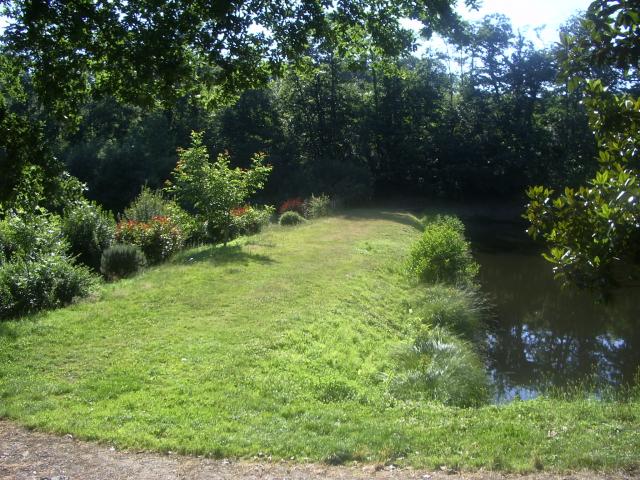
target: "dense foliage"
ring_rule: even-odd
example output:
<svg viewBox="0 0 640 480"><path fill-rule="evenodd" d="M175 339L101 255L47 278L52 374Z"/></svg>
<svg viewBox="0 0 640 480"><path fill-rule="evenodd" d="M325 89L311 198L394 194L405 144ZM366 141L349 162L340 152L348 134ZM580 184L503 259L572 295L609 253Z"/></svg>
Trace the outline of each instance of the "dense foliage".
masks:
<svg viewBox="0 0 640 480"><path fill-rule="evenodd" d="M167 259L172 255L181 249L184 244L184 239L183 234L179 227L168 217L162 216L156 216L145 222L132 220L123 220L116 226L115 238L118 242L138 246L143 252L148 262L152 264L160 262Z"/></svg>
<svg viewBox="0 0 640 480"><path fill-rule="evenodd" d="M145 256L139 246L128 244L114 244L102 253L100 271L107 280L116 280L129 277L134 275L147 264Z"/></svg>
<svg viewBox="0 0 640 480"><path fill-rule="evenodd" d="M226 243L230 238L230 230L233 223L232 210L246 202L249 196L262 189L268 176L272 169L271 165L265 165L265 154L256 153L252 158L250 169L231 168L229 153L220 153L214 163L210 162L206 146L203 143L202 134L193 132L191 147L180 151L180 159L172 175L172 182L168 188L179 200L193 209L206 221L209 235L214 239L221 239Z"/></svg>
<svg viewBox="0 0 640 480"><path fill-rule="evenodd" d="M290 210L285 212L280 216L279 221L280 226L293 226L298 225L305 222L305 218L295 211Z"/></svg>
<svg viewBox="0 0 640 480"><path fill-rule="evenodd" d="M479 267L472 258L469 244L464 237L464 232L462 224L457 218L444 216L428 223L421 237L411 250L407 264L407 269L410 276L422 282L429 283L446 283L454 285L472 285L477 274Z"/></svg>
<svg viewBox="0 0 640 480"><path fill-rule="evenodd" d="M68 245L63 235L59 217L46 213L38 215L19 215L10 212L5 219L0 222L0 319L7 318L48 308L53 308L65 305L77 298L86 296L91 290L95 282L95 278L86 267L77 265L67 252Z"/></svg>
<svg viewBox="0 0 640 480"><path fill-rule="evenodd" d="M62 221L62 231L69 244L71 253L81 262L97 271L100 267L100 261L102 254L112 243L115 232L115 222L111 214L103 210L100 206L90 202L80 201L64 209Z"/></svg>
<svg viewBox="0 0 640 480"><path fill-rule="evenodd" d="M584 187L566 189L557 196L550 188L536 187L529 190L530 203L526 215L531 223L530 234L544 238L551 246L546 258L553 263L556 273L564 279L581 286L595 287L604 290L616 284L633 282L640 278L640 172L639 156L640 138L640 99L637 95L640 60L640 6L635 2L616 3L600 0L592 3L583 25L586 34L580 37L566 37L564 42L572 45L562 58L564 74L573 88L583 87L586 93L585 104L589 114L589 124L596 134L599 158L599 169Z"/></svg>

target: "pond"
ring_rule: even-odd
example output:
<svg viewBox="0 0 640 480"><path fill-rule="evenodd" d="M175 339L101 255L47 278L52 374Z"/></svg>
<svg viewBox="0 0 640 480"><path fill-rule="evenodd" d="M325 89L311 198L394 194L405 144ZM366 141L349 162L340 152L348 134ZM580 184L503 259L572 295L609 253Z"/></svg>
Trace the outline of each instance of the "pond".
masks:
<svg viewBox="0 0 640 480"><path fill-rule="evenodd" d="M474 251L474 256L481 266L479 281L490 305L486 349L486 357L497 391L497 402L509 401L515 398L529 399L552 387L564 388L581 384L590 386L595 394L602 392L603 386L616 386L632 383L640 365L640 289L622 289L606 304L598 303L595 295L588 292L562 288L553 277L550 264L540 257L541 247L528 238L525 230L526 224L516 219L500 219L477 215L469 216L461 215Z"/></svg>

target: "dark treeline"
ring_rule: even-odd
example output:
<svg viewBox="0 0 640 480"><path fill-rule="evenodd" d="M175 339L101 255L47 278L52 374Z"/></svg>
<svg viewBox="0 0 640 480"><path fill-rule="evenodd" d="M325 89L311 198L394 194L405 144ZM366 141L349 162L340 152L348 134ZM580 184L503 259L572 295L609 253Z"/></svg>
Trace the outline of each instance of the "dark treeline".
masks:
<svg viewBox="0 0 640 480"><path fill-rule="evenodd" d="M273 202L293 196L327 193L350 203L398 194L451 199L519 199L531 184L562 185L577 183L596 168L595 142L582 107L580 89L569 92L567 85L557 82L557 54L562 45L540 51L514 30L504 16L490 16L472 27L450 49L451 55L427 53L422 58L410 57L391 65L374 61L355 66L328 48L318 48L307 52L297 68L289 70L262 89L245 91L237 100L212 112L186 99L173 108L156 110L127 105L105 97L84 105L78 129L68 136L51 135L59 158L71 173L89 185L88 196L114 211L121 211L144 186L161 187L177 161L177 148L188 146L191 130L203 131L205 142L213 155L228 149L236 165L245 166L256 151L265 151L274 169L263 196ZM579 35L579 21L573 20L564 28Z"/></svg>

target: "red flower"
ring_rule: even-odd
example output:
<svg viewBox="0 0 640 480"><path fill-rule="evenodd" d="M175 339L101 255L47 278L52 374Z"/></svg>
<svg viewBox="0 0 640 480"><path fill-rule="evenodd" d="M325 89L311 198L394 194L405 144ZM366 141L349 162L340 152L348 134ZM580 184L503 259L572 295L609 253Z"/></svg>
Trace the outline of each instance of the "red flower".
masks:
<svg viewBox="0 0 640 480"><path fill-rule="evenodd" d="M235 217L240 217L244 215L249 210L249 206L242 206L231 209L231 215Z"/></svg>
<svg viewBox="0 0 640 480"><path fill-rule="evenodd" d="M281 214L287 211L295 211L303 215L303 203L304 203L302 199L298 197L299 198L292 198L287 200L281 205L279 209L279 213Z"/></svg>

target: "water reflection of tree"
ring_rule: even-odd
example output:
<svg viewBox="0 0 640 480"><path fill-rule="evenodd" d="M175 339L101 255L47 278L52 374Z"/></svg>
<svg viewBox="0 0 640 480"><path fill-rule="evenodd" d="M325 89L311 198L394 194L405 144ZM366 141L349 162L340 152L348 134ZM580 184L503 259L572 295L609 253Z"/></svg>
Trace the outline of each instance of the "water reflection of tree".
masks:
<svg viewBox="0 0 640 480"><path fill-rule="evenodd" d="M549 265L536 255L524 254L479 254L475 255L482 265L480 283L493 299L495 317L490 326L487 356L500 393L506 394L515 387L537 390L545 386L563 386L584 380L594 374L604 382L615 384L632 381L640 362L640 303L637 298L640 291L622 292L607 305L597 304L587 292L561 290L550 272Z"/></svg>

